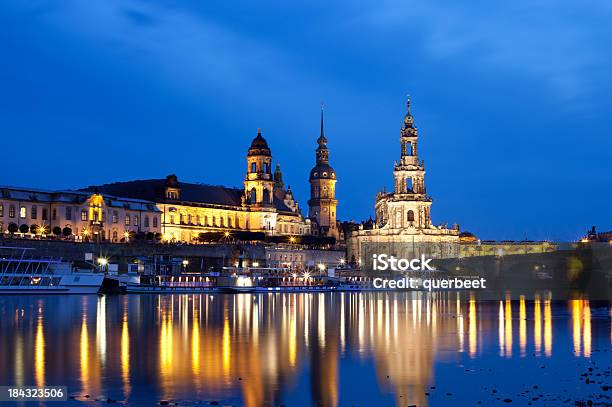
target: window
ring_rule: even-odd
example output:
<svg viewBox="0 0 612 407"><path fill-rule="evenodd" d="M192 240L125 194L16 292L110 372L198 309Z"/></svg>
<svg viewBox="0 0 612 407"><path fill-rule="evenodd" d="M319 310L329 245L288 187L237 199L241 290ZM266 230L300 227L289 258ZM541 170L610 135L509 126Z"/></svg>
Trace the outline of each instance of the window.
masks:
<svg viewBox="0 0 612 407"><path fill-rule="evenodd" d="M192 223L192 218L191 214L188 214L187 217L187 223L190 224Z"/></svg>
<svg viewBox="0 0 612 407"><path fill-rule="evenodd" d="M158 219L157 217L153 217L153 226L155 229L158 225Z"/></svg>
<svg viewBox="0 0 612 407"><path fill-rule="evenodd" d="M27 211L26 207L22 206L20 208L20 215L19 215L21 219L25 219L27 215Z"/></svg>
<svg viewBox="0 0 612 407"><path fill-rule="evenodd" d="M224 227L224 219L222 216L220 219L220 226L223 227Z"/></svg>
<svg viewBox="0 0 612 407"><path fill-rule="evenodd" d="M228 227L231 228L232 228L232 221L231 217L228 217Z"/></svg>
<svg viewBox="0 0 612 407"><path fill-rule="evenodd" d="M144 227L148 227L147 228L149 227L149 217L147 216L145 216L144 221Z"/></svg>
<svg viewBox="0 0 612 407"><path fill-rule="evenodd" d="M47 220L48 218L48 210L45 208L43 208L42 213L42 218L43 220ZM52 213L52 220L56 220L57 218L57 209L55 208L53 208Z"/></svg>
<svg viewBox="0 0 612 407"><path fill-rule="evenodd" d="M200 225L201 224L201 220L200 215L196 215L196 224Z"/></svg>
<svg viewBox="0 0 612 407"><path fill-rule="evenodd" d="M65 216L66 220L71 221L72 219L72 207L66 207L65 210Z"/></svg>
<svg viewBox="0 0 612 407"><path fill-rule="evenodd" d="M412 178L407 178L406 181L406 188L407 192L412 192L413 188L413 185Z"/></svg>
<svg viewBox="0 0 612 407"><path fill-rule="evenodd" d="M125 215L125 217L124 221L126 226L129 226L131 221L130 216L131 215Z"/></svg>
<svg viewBox="0 0 612 407"><path fill-rule="evenodd" d="M251 171L249 172L256 172L256 163L254 162L252 163L251 164Z"/></svg>
<svg viewBox="0 0 612 407"><path fill-rule="evenodd" d="M250 203L256 203L256 189L254 188L253 187L250 193Z"/></svg>
<svg viewBox="0 0 612 407"><path fill-rule="evenodd" d="M410 209L407 213L407 220L411 222L415 221L414 220L414 212L411 210Z"/></svg>
<svg viewBox="0 0 612 407"><path fill-rule="evenodd" d="M32 206L31 209L31 219L37 219L37 206Z"/></svg>
<svg viewBox="0 0 612 407"><path fill-rule="evenodd" d="M216 226L216 218L214 215L212 218L212 226Z"/></svg>
<svg viewBox="0 0 612 407"><path fill-rule="evenodd" d="M10 205L9 208L9 216L10 218L14 218L15 216L15 207L14 205Z"/></svg>
<svg viewBox="0 0 612 407"><path fill-rule="evenodd" d="M183 224L184 222L184 216L183 214L179 214L179 220L180 224Z"/></svg>
<svg viewBox="0 0 612 407"><path fill-rule="evenodd" d="M118 233L115 229L112 233L112 240L116 242L118 239Z"/></svg>
<svg viewBox="0 0 612 407"><path fill-rule="evenodd" d="M264 163L264 172L267 173L268 173L268 168L269 170L268 163Z"/></svg>
<svg viewBox="0 0 612 407"><path fill-rule="evenodd" d="M204 221L205 226L208 226L209 224L208 216L206 215L205 214Z"/></svg>
<svg viewBox="0 0 612 407"><path fill-rule="evenodd" d="M138 216L134 216L133 219L133 224L134 226L138 226L139 224L139 218Z"/></svg>
<svg viewBox="0 0 612 407"><path fill-rule="evenodd" d="M4 215L4 205L2 204L0 204L0 217L3 217Z"/></svg>
<svg viewBox="0 0 612 407"><path fill-rule="evenodd" d="M82 210L81 213L81 221L87 221L88 217L87 212L86 210Z"/></svg>
<svg viewBox="0 0 612 407"><path fill-rule="evenodd" d="M173 224L175 223L175 220L174 215L170 215L170 223Z"/></svg>
<svg viewBox="0 0 612 407"><path fill-rule="evenodd" d="M115 209L112 213L112 223L118 223L118 211L116 210Z"/></svg>

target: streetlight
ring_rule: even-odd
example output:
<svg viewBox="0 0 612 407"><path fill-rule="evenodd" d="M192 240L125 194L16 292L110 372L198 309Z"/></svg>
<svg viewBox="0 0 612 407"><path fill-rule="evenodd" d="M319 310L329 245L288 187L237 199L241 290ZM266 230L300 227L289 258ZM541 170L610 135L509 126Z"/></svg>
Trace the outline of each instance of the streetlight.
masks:
<svg viewBox="0 0 612 407"><path fill-rule="evenodd" d="M325 269L325 265L323 263L319 263L318 266L318 267L320 271L324 271Z"/></svg>
<svg viewBox="0 0 612 407"><path fill-rule="evenodd" d="M296 242L296 238L292 236L289 238L290 243L294 243Z"/></svg>

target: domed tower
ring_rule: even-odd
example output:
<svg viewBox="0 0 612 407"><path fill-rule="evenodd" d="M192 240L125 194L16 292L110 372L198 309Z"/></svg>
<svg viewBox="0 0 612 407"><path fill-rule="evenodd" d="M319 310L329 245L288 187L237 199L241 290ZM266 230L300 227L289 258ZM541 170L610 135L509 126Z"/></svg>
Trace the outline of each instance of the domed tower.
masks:
<svg viewBox="0 0 612 407"><path fill-rule="evenodd" d="M251 206L270 207L273 205L273 194L274 182L271 170L271 159L272 161L271 151L266 141L261 134L261 129L258 129L258 134L253 140L247 154L247 171L244 183L245 191L246 203Z"/></svg>
<svg viewBox="0 0 612 407"><path fill-rule="evenodd" d="M309 179L311 186L311 197L308 202L309 208L309 217L315 221L319 229L320 236L329 236L338 237L338 231L336 225L336 209L338 202L335 198L335 185L337 180L335 171L329 164L329 151L327 147L327 140L324 134L323 107L321 110L321 126L320 135L317 141L318 147L316 150L316 166L311 170Z"/></svg>

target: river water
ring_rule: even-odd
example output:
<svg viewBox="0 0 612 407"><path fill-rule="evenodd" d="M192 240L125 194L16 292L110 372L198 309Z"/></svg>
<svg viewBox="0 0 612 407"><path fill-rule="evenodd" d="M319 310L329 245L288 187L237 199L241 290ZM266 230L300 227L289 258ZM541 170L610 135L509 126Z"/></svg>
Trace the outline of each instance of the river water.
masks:
<svg viewBox="0 0 612 407"><path fill-rule="evenodd" d="M130 405L153 405L163 402L182 405L308 406L567 405L590 400L596 405L611 404L612 333L610 304L584 300L550 301L546 295L514 301L477 302L466 293L357 293L71 296L0 296L0 385L22 386L67 385L70 405L96 405L114 401Z"/></svg>

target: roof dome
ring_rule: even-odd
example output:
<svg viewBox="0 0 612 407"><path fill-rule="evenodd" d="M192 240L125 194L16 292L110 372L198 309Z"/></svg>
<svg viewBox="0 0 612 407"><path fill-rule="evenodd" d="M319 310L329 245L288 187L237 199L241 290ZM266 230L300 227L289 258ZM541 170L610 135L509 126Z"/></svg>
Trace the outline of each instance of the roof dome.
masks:
<svg viewBox="0 0 612 407"><path fill-rule="evenodd" d="M319 164L312 168L310 175L310 180L317 179L336 179L336 174L334 169L328 164Z"/></svg>
<svg viewBox="0 0 612 407"><path fill-rule="evenodd" d="M254 138L248 151L248 156L260 155L271 156L271 152L266 140L265 140L261 134L261 130L259 127L257 136Z"/></svg>

